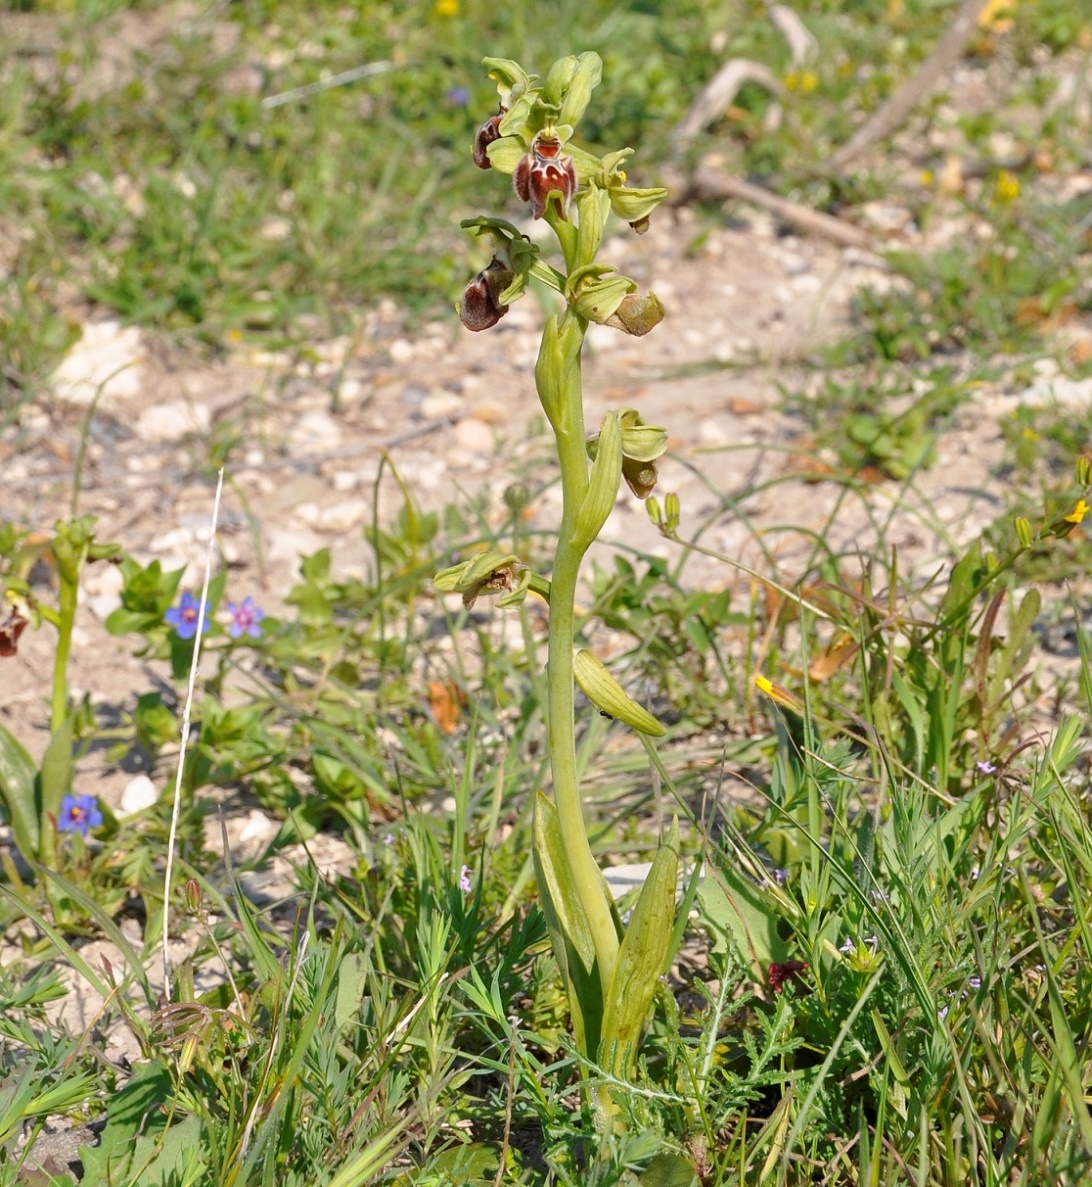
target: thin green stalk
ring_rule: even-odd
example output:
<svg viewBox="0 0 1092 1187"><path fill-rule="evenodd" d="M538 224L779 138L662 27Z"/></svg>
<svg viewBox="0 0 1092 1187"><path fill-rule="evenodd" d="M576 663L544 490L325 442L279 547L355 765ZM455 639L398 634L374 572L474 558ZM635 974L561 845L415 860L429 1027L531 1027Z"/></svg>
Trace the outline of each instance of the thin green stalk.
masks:
<svg viewBox="0 0 1092 1187"><path fill-rule="evenodd" d="M58 638L54 661L51 706L51 733L56 733L62 725L68 712L67 666L78 601L78 586L62 574L60 578L57 628Z"/></svg>
<svg viewBox="0 0 1092 1187"><path fill-rule="evenodd" d="M548 646L548 719L550 760L558 821L575 884L588 921L598 961L601 985L609 985L618 951L618 940L601 874L590 847L584 823L577 771L575 741L573 656L575 592L584 551L573 544L576 516L589 485L579 365L567 370L565 390L553 393L539 392L545 406L560 409L554 426L562 479L562 519L551 582ZM585 327L581 323L581 347Z"/></svg>

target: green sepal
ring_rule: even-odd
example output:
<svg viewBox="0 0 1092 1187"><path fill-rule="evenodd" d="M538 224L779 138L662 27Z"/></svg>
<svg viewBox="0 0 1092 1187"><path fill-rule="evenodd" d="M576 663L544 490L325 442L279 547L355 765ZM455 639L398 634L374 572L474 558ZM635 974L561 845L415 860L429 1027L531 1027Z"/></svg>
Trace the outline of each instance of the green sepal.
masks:
<svg viewBox="0 0 1092 1187"><path fill-rule="evenodd" d="M574 199L578 212L577 242L568 284L568 292L575 294L579 283L589 277L600 277L615 270L608 266L593 263L600 248L610 208L608 195L592 181L577 193ZM595 270L591 273L585 272L588 268Z"/></svg>
<svg viewBox="0 0 1092 1187"><path fill-rule="evenodd" d="M579 314L587 320L606 325L627 296L636 292L638 286L635 281L604 265L589 264L576 270L570 278L568 289L570 303Z"/></svg>
<svg viewBox="0 0 1092 1187"><path fill-rule="evenodd" d="M566 314L560 320L553 314L544 327L535 369L536 386L544 411L555 431L563 431L562 416L574 370L579 383L579 362L583 333L576 318Z"/></svg>
<svg viewBox="0 0 1092 1187"><path fill-rule="evenodd" d="M543 84L541 97L544 102L560 109L562 101L577 71L579 61L575 55L570 55L554 62L549 71Z"/></svg>
<svg viewBox="0 0 1092 1187"><path fill-rule="evenodd" d="M588 51L579 55L562 101L559 123L576 126L586 110L593 91L601 82L602 74L602 61L599 55L593 51Z"/></svg>
<svg viewBox="0 0 1092 1187"><path fill-rule="evenodd" d="M579 687L598 710L646 735L660 737L666 733L665 727L641 705L630 697L594 652L587 649L578 649L574 655L574 679Z"/></svg>
<svg viewBox="0 0 1092 1187"><path fill-rule="evenodd" d="M528 75L515 60L491 57L485 57L482 61L483 66L487 69L489 77L498 81L498 94L504 106L511 107L513 98L527 91L537 79L537 75Z"/></svg>
<svg viewBox="0 0 1092 1187"><path fill-rule="evenodd" d="M617 412L609 412L602 422L588 487L577 514L572 534L572 545L582 552L595 540L609 516L617 497L622 471L621 429Z"/></svg>
<svg viewBox="0 0 1092 1187"><path fill-rule="evenodd" d="M523 139L515 135L505 135L489 144L487 150L491 166L503 174L512 175L515 171L521 159L527 155L528 145Z"/></svg>
<svg viewBox="0 0 1092 1187"><path fill-rule="evenodd" d="M570 867L555 806L542 792L536 793L533 821L533 861L541 906L555 955L567 989L572 1015L574 1035L578 1050L590 1055L599 1049L603 1015L603 990L591 932Z"/></svg>
<svg viewBox="0 0 1092 1187"><path fill-rule="evenodd" d="M663 455L667 448L668 436L665 427L646 424L641 416L636 410L627 408L621 411L620 416L623 455L636 461L649 462L654 461Z"/></svg>
<svg viewBox="0 0 1092 1187"><path fill-rule="evenodd" d="M468 561L440 570L433 578L433 586L441 592L464 592L490 577L493 573L502 568L513 567L520 564L519 558L512 554L505 554L495 550L489 550L478 554Z"/></svg>
<svg viewBox="0 0 1092 1187"><path fill-rule="evenodd" d="M622 941L605 1002L601 1036L600 1065L622 1078L629 1078L635 1071L637 1048L661 975L666 971L674 925L679 859L679 822L674 818L667 837L661 844L641 892Z"/></svg>
<svg viewBox="0 0 1092 1187"><path fill-rule="evenodd" d="M622 184L608 186L608 192L613 212L628 223L637 223L649 217L667 196L667 190L661 187L639 188L631 188Z"/></svg>

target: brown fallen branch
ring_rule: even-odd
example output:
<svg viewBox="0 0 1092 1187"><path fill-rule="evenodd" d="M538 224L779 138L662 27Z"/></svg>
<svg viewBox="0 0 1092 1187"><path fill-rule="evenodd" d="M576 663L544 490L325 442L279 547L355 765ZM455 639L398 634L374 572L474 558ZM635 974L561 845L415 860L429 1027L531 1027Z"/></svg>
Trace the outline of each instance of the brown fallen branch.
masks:
<svg viewBox="0 0 1092 1187"><path fill-rule="evenodd" d="M989 0L963 0L958 11L940 41L916 73L894 92L888 100L875 111L842 147L833 154L827 163L825 171L829 176L842 176L849 163L874 144L885 138L901 125L911 112L963 55L977 26L978 20Z"/></svg>
<svg viewBox="0 0 1092 1187"><path fill-rule="evenodd" d="M709 166L701 165L688 177L673 175L664 177L664 184L668 186L673 206L696 200L741 200L768 210L787 223L804 232L819 235L839 244L878 254L880 249L869 233L854 225L778 195L762 187L725 174Z"/></svg>

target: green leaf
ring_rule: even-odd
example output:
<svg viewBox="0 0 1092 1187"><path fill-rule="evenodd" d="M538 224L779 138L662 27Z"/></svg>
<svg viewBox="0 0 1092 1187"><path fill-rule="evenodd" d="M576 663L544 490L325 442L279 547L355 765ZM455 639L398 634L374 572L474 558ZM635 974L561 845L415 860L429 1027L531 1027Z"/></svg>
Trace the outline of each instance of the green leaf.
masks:
<svg viewBox="0 0 1092 1187"><path fill-rule="evenodd" d="M574 1034L579 1050L592 1057L598 1051L603 1015L603 991L592 936L566 854L555 806L540 790L536 795L533 824L533 859L541 904L555 955L566 983L572 1014Z"/></svg>
<svg viewBox="0 0 1092 1187"><path fill-rule="evenodd" d="M727 937L734 941L741 954L752 963L757 980L763 980L770 963L783 963L789 956L788 946L778 933L777 926L779 912L772 898L729 865L719 868L713 868L698 892L707 920ZM714 951L724 952L724 943L714 944Z"/></svg>
<svg viewBox="0 0 1092 1187"><path fill-rule="evenodd" d="M196 1181L196 1171L206 1165L200 1154L202 1129L198 1116L190 1115L178 1124L168 1128L166 1103L173 1098L174 1090L163 1060L156 1060L146 1064L138 1064L129 1083L108 1098L108 1122L97 1147L84 1146L79 1149L86 1183L109 1183L127 1187L157 1187L171 1183Z"/></svg>
<svg viewBox="0 0 1092 1187"><path fill-rule="evenodd" d="M698 1187L698 1177L692 1164L677 1154L663 1152L656 1155L637 1179L643 1187Z"/></svg>
<svg viewBox="0 0 1092 1187"><path fill-rule="evenodd" d="M36 860L38 855L40 820L40 802L36 783L37 769L29 753L7 728L0 724L0 791L19 851L27 861Z"/></svg>
<svg viewBox="0 0 1092 1187"><path fill-rule="evenodd" d="M607 995L603 1020L601 1061L618 1075L627 1076L633 1073L641 1033L666 962L673 931L679 859L679 833L677 819L673 819L670 831L658 850L621 943L618 957Z"/></svg>

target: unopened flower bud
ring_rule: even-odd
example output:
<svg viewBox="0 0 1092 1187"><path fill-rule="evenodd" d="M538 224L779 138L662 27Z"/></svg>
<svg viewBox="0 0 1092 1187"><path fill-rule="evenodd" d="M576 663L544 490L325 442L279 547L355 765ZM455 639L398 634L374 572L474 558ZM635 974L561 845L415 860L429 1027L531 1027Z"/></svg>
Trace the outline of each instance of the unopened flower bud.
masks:
<svg viewBox="0 0 1092 1187"><path fill-rule="evenodd" d="M563 154L561 141L554 135L539 131L532 142L531 151L520 160L513 175L513 186L518 197L531 204L533 216L536 220L543 216L551 194L558 195L557 211L562 219L567 219L568 205L577 187L577 176L571 156Z"/></svg>
<svg viewBox="0 0 1092 1187"><path fill-rule="evenodd" d="M472 331L479 331L493 327L508 310L508 305L500 303L499 295L512 284L515 275L496 254L488 265L465 288L459 311L463 324Z"/></svg>
<svg viewBox="0 0 1092 1187"><path fill-rule="evenodd" d="M488 145L500 138L499 123L508 109L501 105L497 114L489 118L479 129L476 135L473 147L473 157L476 165L481 169L486 170L492 167L488 152Z"/></svg>

